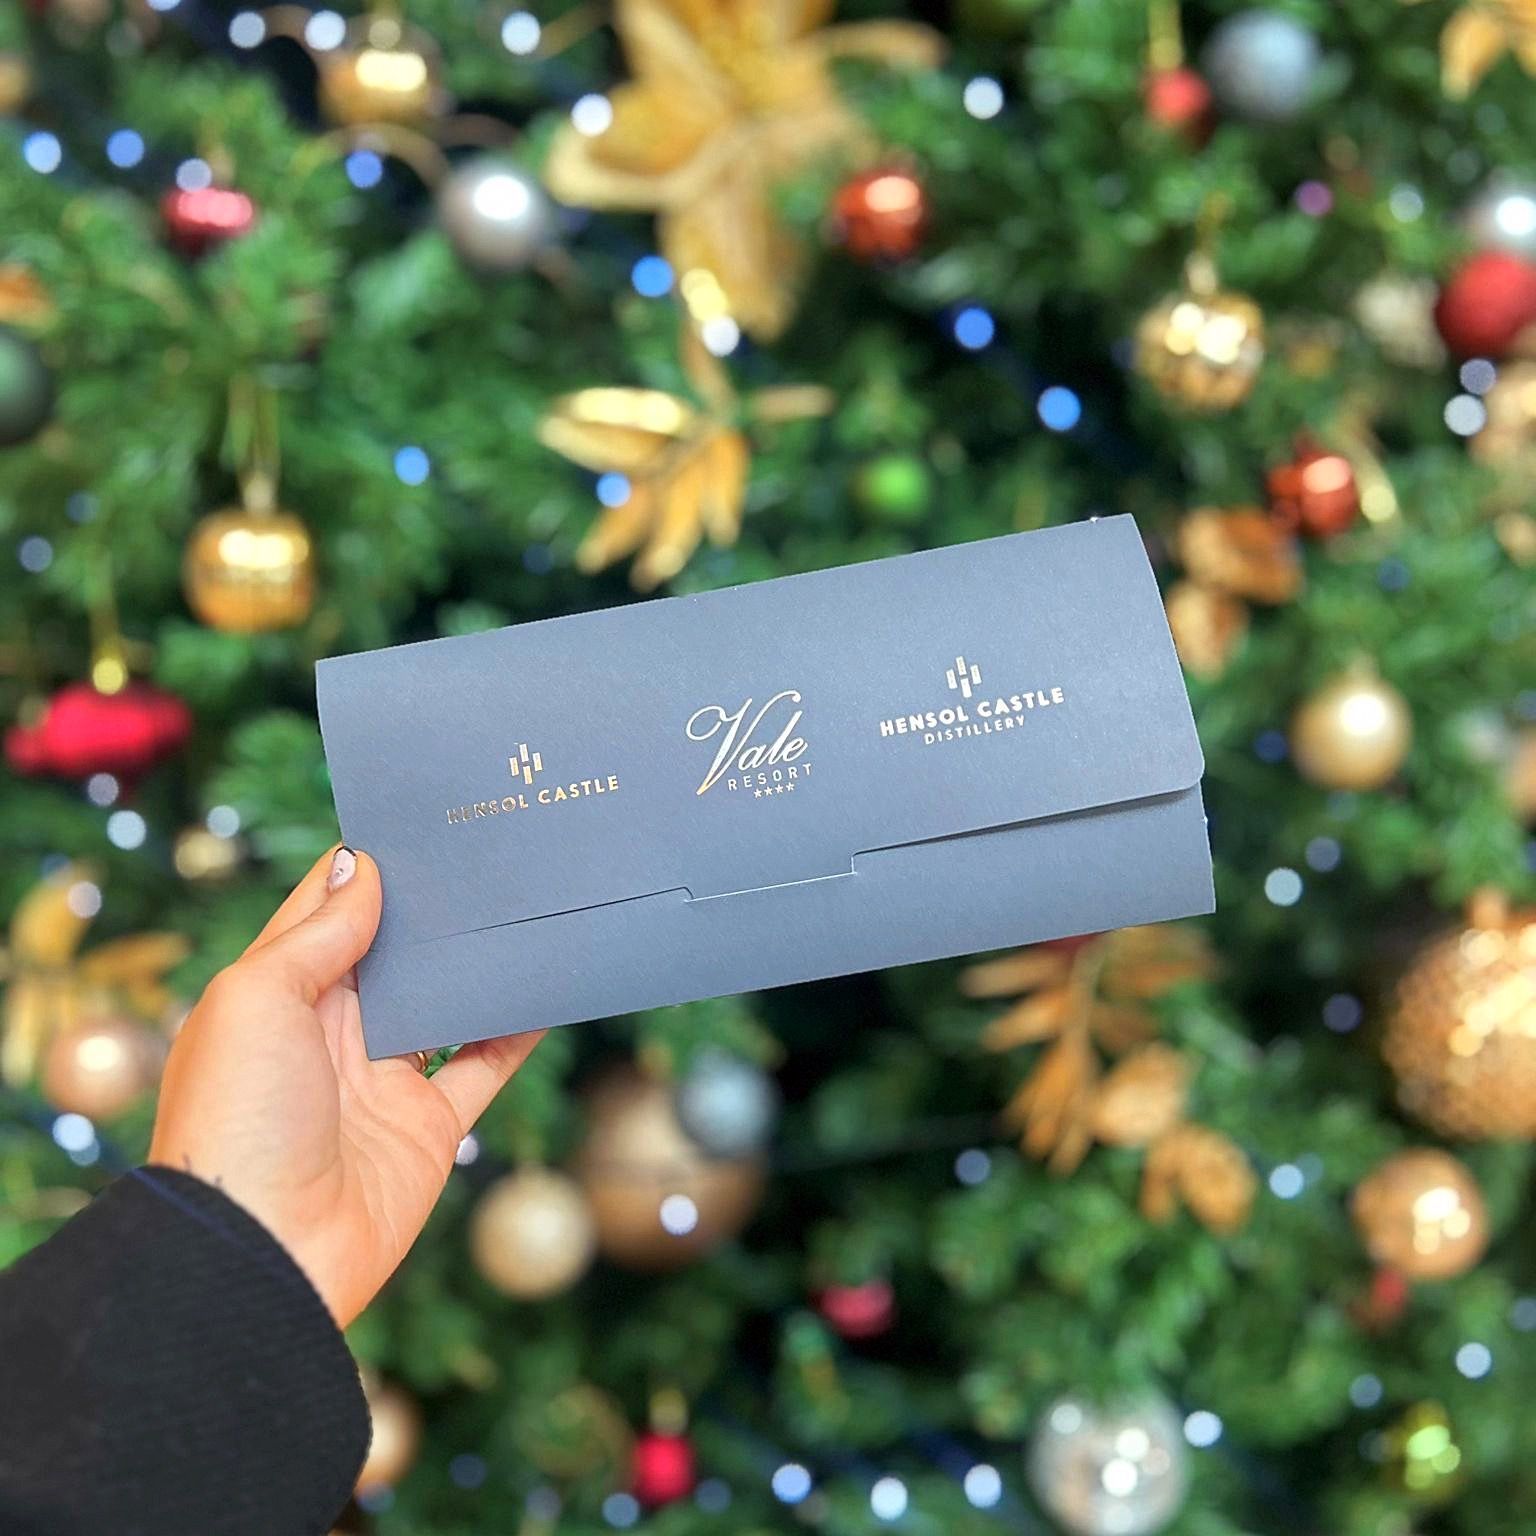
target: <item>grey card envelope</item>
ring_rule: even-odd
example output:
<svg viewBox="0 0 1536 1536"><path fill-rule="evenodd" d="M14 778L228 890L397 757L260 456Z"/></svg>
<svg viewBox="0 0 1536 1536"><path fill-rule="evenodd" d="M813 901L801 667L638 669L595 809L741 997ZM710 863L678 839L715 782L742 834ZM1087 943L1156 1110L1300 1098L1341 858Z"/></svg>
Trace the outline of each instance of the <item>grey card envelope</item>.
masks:
<svg viewBox="0 0 1536 1536"><path fill-rule="evenodd" d="M325 660L316 669L320 718L343 837L378 860L384 887L383 923L358 975L368 1052L374 1057L815 978L1212 911L1212 876L1200 791L1201 751L1154 577L1133 520L1119 516L753 584Z"/></svg>

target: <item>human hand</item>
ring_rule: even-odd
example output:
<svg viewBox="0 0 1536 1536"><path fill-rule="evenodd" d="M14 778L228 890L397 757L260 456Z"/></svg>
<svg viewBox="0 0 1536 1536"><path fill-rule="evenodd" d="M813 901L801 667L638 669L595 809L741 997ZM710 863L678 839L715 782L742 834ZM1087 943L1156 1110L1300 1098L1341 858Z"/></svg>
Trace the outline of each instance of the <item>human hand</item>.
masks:
<svg viewBox="0 0 1536 1536"><path fill-rule="evenodd" d="M352 968L372 943L382 907L378 869L369 856L341 847L319 860L240 959L213 978L172 1045L161 1091L149 1158L213 1182L263 1223L304 1270L341 1327L361 1311L405 1256L442 1191L462 1138L543 1036L540 1032L469 1044L428 1080L414 1058L367 1059Z"/></svg>

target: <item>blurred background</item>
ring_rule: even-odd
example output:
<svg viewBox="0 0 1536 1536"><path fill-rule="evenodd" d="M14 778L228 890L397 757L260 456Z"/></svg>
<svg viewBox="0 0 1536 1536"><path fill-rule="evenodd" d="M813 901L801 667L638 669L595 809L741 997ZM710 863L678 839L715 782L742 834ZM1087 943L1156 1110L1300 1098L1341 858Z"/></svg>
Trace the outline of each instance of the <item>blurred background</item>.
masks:
<svg viewBox="0 0 1536 1536"><path fill-rule="evenodd" d="M1536 518L1536 7L1528 0L1288 0L1271 8L1110 0L715 0L417 0L348 13L191 0L31 0L0 11L0 909L7 913L0 1069L0 1262L27 1250L144 1153L163 1051L189 1003L336 834L312 703L316 658L1130 510L1152 550L1203 737L1220 906L1215 917L557 1030L464 1145L442 1206L401 1273L350 1334L373 1400L374 1446L344 1530L388 1536L873 1532L1095 1536L1497 1536L1536 1529L1536 1248L1529 1191L1536 1118Z"/></svg>

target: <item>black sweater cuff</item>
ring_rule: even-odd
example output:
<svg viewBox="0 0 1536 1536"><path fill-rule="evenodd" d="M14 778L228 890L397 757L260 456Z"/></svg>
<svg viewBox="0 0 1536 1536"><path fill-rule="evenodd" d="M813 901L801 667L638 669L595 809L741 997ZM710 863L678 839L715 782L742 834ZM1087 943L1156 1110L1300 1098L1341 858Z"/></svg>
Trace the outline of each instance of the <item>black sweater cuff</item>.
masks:
<svg viewBox="0 0 1536 1536"><path fill-rule="evenodd" d="M304 1536L325 1532L349 1496L368 1444L369 1419L356 1368L340 1333L308 1279L266 1229L220 1191L185 1173L154 1166L124 1175L55 1235L0 1276L0 1530L15 1536Z"/></svg>

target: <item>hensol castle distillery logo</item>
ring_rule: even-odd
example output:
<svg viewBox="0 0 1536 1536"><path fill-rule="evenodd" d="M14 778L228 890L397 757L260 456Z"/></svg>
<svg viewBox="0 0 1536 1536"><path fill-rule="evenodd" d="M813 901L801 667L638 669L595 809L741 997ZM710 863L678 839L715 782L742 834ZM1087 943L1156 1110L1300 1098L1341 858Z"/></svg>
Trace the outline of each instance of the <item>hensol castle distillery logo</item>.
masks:
<svg viewBox="0 0 1536 1536"><path fill-rule="evenodd" d="M536 784L545 771L541 753L521 742L507 760L508 773L518 787L512 791L490 799L447 808L446 817L450 826L518 812L566 804L620 791L620 782L617 774L601 774L563 782Z"/></svg>
<svg viewBox="0 0 1536 1536"><path fill-rule="evenodd" d="M803 713L799 691L784 688L760 705L750 696L734 709L718 704L707 705L690 716L685 727L689 740L714 746L714 757L695 792L700 797L719 787L727 794L741 794L762 801L789 794L808 780L813 769L806 757L807 743L799 733Z"/></svg>
<svg viewBox="0 0 1536 1536"><path fill-rule="evenodd" d="M1034 712L1060 706L1066 702L1062 687L1055 685L1038 685L1027 690L997 692L985 685L981 665L960 655L942 672L948 695L953 695L946 703L880 719L878 728L881 738L910 738L928 746L995 735L1022 727Z"/></svg>

